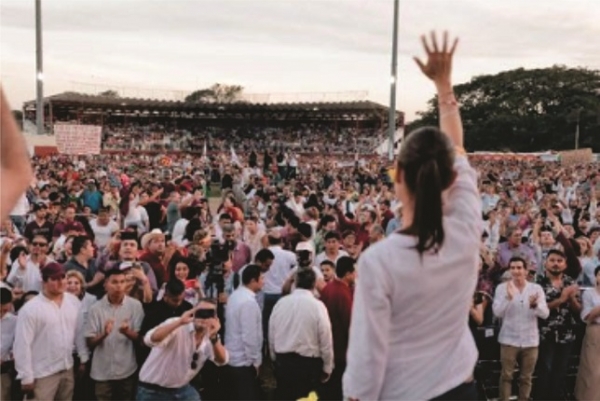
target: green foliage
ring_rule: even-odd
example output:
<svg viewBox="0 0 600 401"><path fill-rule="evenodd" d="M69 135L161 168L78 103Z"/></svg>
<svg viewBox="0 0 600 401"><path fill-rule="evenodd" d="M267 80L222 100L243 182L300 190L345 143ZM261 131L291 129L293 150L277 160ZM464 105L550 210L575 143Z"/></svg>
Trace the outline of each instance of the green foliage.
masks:
<svg viewBox="0 0 600 401"><path fill-rule="evenodd" d="M455 94L461 106L461 113L465 130L465 146L469 151L480 150L508 150L520 152L573 149L575 145L575 135L578 119L580 126L579 147L591 147L596 152L600 152L600 71L581 68L569 68L562 66L555 66L550 68L529 70L519 69L503 72L496 75L477 76L469 82L455 87ZM428 109L424 112L419 113L420 118L408 125L407 132L419 127L429 125L439 126L437 96L428 102Z"/></svg>
<svg viewBox="0 0 600 401"><path fill-rule="evenodd" d="M114 90L106 90L106 91L99 93L98 96L108 97L113 98L119 98L120 96L118 92Z"/></svg>
<svg viewBox="0 0 600 401"><path fill-rule="evenodd" d="M197 90L193 92L185 98L185 102L198 103L231 103L239 101L244 89L242 86L236 85L227 85L217 83L208 88Z"/></svg>

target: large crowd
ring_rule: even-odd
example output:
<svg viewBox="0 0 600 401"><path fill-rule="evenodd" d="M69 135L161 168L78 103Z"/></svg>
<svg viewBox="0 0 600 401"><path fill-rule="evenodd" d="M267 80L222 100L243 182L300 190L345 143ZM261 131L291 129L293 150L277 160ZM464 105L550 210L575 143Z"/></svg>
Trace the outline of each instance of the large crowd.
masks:
<svg viewBox="0 0 600 401"><path fill-rule="evenodd" d="M296 160L294 164L251 151L233 160L225 153L210 157L170 156L168 166L148 156L43 157L35 160L35 180L1 227L2 322L2 400L16 399L33 392L37 399L99 399L193 399L196 390L206 399L259 399L275 387L275 399L298 399L315 390L321 399L340 399L353 300L352 289L358 277L354 263L365 249L402 228L402 205L395 200L392 181L385 160L339 164L330 156ZM574 385L568 379L573 358L580 359L575 394L579 400L598 399L600 364L598 346L584 340L600 329L600 212L597 201L600 185L597 164L564 166L540 161L476 161L483 214L480 273L469 320L481 357L476 375L482 386L496 387L502 400L510 397L517 362L519 399L535 398L540 400L573 398ZM500 377L492 375L491 361L501 361ZM60 307L51 301L65 292Z"/></svg>

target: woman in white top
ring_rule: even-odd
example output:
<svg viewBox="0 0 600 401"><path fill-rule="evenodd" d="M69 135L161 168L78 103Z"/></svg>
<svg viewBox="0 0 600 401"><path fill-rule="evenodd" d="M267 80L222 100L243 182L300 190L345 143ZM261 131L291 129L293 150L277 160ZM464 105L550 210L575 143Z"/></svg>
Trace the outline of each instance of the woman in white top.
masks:
<svg viewBox="0 0 600 401"><path fill-rule="evenodd" d="M595 270L596 283L595 288L585 290L583 294L583 308L581 314L581 318L587 323L587 327L581 352L580 363L576 382L575 393L576 400L600 400L600 265Z"/></svg>
<svg viewBox="0 0 600 401"><path fill-rule="evenodd" d="M476 286L480 243L482 229L480 197L477 188L477 175L466 159L463 147L463 129L451 82L451 63L457 41L449 48L446 33L440 49L432 33L431 46L421 37L428 56L427 64L416 60L423 73L435 82L439 100L441 131L432 127L420 129L406 136L396 165L395 193L403 205L402 229L367 249L358 261L358 277L355 291L346 371L343 379L344 397L355 400L423 400L437 397L451 399L476 399L476 390L472 377L477 358L477 350L468 326L468 316Z"/></svg>

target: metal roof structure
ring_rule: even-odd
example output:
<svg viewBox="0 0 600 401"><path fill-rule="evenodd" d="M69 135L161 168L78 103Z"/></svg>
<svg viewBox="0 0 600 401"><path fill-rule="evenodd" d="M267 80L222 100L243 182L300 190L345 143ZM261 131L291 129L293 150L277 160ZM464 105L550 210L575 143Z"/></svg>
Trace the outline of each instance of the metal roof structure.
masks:
<svg viewBox="0 0 600 401"><path fill-rule="evenodd" d="M221 103L206 102L198 103L153 99L111 97L70 92L66 92L44 98L44 103L60 106L91 108L119 110L177 111L182 112L190 111L213 112L296 112L308 111L321 112L353 112L357 113L372 112L387 113L388 107L371 101L331 102L287 103L255 103L243 102ZM24 103L24 110L34 110L36 105L35 99ZM400 111L397 115L403 115Z"/></svg>

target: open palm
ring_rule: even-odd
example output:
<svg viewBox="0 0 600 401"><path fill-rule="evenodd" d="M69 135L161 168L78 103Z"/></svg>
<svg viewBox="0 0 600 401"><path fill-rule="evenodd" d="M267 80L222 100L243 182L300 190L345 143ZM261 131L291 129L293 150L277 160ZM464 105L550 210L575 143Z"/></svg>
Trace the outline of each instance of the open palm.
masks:
<svg viewBox="0 0 600 401"><path fill-rule="evenodd" d="M414 57L415 61L423 73L425 75L437 84L450 82L452 66L452 58L458 44L458 38L454 39L451 48L448 47L448 33L444 32L441 50L438 45L438 41L435 32L431 32L430 37L430 44L425 35L421 36L421 40L425 51L427 55L427 59L425 63L418 58Z"/></svg>

